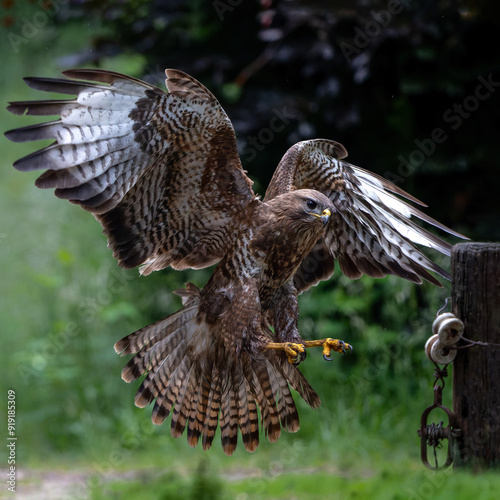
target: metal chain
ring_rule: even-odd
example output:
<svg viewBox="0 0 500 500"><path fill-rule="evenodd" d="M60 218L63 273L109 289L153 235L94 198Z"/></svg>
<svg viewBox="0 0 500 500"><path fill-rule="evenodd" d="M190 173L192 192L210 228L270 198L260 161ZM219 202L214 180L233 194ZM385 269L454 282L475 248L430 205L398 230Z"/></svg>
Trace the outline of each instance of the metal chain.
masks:
<svg viewBox="0 0 500 500"><path fill-rule="evenodd" d="M460 430L455 428L455 415L451 410L442 404L442 393L445 386L445 379L448 375L447 370L447 365L441 368L436 364L434 387L434 403L425 409L421 418L421 425L418 431L421 441L421 459L424 465L430 469L435 470L440 470L449 467L453 461L451 440L460 435ZM427 424L429 413L438 408L445 412L448 417L448 426L444 427L444 422ZM443 447L442 442L443 439L448 439L448 446L446 462L440 466L438 463L437 450ZM433 447L433 452L435 465L430 465L427 454L428 447Z"/></svg>
<svg viewBox="0 0 500 500"><path fill-rule="evenodd" d="M424 465L430 469L437 470L449 467L453 463L452 448L452 440L459 436L461 431L455 428L455 414L442 403L442 394L446 384L445 379L448 375L447 365L454 359L455 353L451 357L447 354L463 336L463 324L449 312L439 319L440 314L448 306L448 298L444 307L438 313L433 326L433 336L426 342L426 354L435 366L433 387L434 397L434 403L425 409L422 415L420 428L418 432L421 442L421 459ZM444 422L434 423L427 423L429 415L434 409L440 409L445 412L448 417L448 425L444 428ZM438 462L437 449L443 448L443 439L448 439L447 457L444 464L440 466ZM433 450L434 466L429 463L427 451L430 446ZM441 368L437 361L444 363Z"/></svg>
<svg viewBox="0 0 500 500"><path fill-rule="evenodd" d="M447 366L449 365L444 366L442 369L435 363L434 362L435 368L434 376L435 378L433 386L433 387L437 387L436 386L439 381L441 384L441 388L444 389L445 385L445 380L444 380L448 375Z"/></svg>

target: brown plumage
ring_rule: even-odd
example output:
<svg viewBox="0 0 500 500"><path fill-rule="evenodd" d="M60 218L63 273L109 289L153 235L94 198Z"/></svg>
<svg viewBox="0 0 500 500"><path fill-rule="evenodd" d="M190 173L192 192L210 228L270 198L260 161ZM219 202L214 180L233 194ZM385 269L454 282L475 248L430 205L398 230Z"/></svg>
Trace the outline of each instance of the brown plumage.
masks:
<svg viewBox="0 0 500 500"><path fill-rule="evenodd" d="M79 69L63 72L68 79L26 78L26 84L35 89L76 95L76 99L14 102L7 108L15 114L58 115L55 121L9 131L5 135L14 142L53 138L55 143L14 163L20 171L47 169L35 182L39 188L55 188L55 194L93 213L104 229L110 248L122 267L140 266L142 275L170 266L176 269L202 268L219 263L207 285L201 290L190 284L179 293L183 302L183 309L118 341L114 349L123 355L134 354L123 370L122 377L128 383L145 375L134 402L141 408L153 403L152 421L159 425L171 415L171 435L179 438L185 431L191 447L201 439L204 450L209 448L220 425L223 451L230 455L235 451L239 432L246 450L255 451L259 442L259 422L270 442L278 440L282 428L292 433L299 429L299 419L290 388L296 390L313 409L321 402L296 365L302 359L300 352L288 351L289 346L306 346L297 329L298 310L297 295L333 274L335 260L348 277L397 275L421 284L422 278L439 285L429 270L449 279L448 274L422 254L412 243L428 246L449 255L450 245L412 222L413 216L460 237L393 194L421 203L383 178L343 161L347 151L338 143L322 139L304 141L293 146L281 160L262 202L254 193L239 160L233 127L217 100L202 84L178 70L167 70L166 91L136 79L108 71Z"/></svg>

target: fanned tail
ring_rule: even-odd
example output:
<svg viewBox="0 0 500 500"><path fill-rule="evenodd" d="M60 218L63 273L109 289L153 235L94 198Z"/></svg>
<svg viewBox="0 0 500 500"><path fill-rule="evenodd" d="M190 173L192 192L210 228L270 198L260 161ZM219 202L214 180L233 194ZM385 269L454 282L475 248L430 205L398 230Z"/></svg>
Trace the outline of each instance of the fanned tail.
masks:
<svg viewBox="0 0 500 500"><path fill-rule="evenodd" d="M321 404L319 398L300 371L289 363L286 357L279 352L263 349L261 353L251 353L243 348L239 353L229 349L211 333L209 326L197 318L199 290L191 284L179 294L183 297L184 308L174 314L127 336L115 344L115 350L123 355L136 354L122 370L122 377L127 383L146 375L136 394L135 403L138 407L144 407L155 401L152 414L152 422L159 425L171 415L171 435L179 438L187 428L187 439L190 446L196 446L201 436L203 449L209 449L219 425L223 450L229 456L235 451L240 432L245 449L252 452L259 446L259 422L257 406L260 410L260 424L270 443L280 438L281 428L294 433L299 429L299 419L290 388L295 389L313 409Z"/></svg>

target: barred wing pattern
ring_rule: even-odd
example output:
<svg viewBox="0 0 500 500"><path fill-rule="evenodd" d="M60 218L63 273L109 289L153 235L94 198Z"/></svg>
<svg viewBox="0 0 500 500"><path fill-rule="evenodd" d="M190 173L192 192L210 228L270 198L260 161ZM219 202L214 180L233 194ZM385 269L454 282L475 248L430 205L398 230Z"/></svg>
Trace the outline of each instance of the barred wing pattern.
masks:
<svg viewBox="0 0 500 500"><path fill-rule="evenodd" d="M226 250L229 226L233 216L255 197L239 160L232 124L215 97L200 83L180 71L166 70L168 92L136 79L106 70L65 70L64 75L74 80L42 78L26 78L26 83L34 89L77 95L77 99L13 102L7 109L16 114L43 115L60 115L58 120L10 131L6 134L9 139L19 142L54 138L53 144L17 161L14 166L23 171L51 168L37 179L36 185L41 188L54 188L57 196L78 204L95 215L103 227L115 256L123 267L131 268L140 265L143 274L170 266L179 269L188 267L201 268L217 262Z"/></svg>
<svg viewBox="0 0 500 500"><path fill-rule="evenodd" d="M310 188L320 191L331 199L336 209L325 235L301 264L294 277L294 283L299 293L330 277L337 259L343 274L352 279L360 278L364 274L379 278L391 273L416 283L422 283L422 278L438 286L442 286L428 269L450 280L449 274L425 256L414 244L430 247L446 255L450 255L451 245L411 221L412 216L458 237L463 237L402 200L394 194L404 197L416 204L426 206L421 202L384 178L341 160L347 156L347 152L341 144L330 140L316 139L298 143L288 150L277 168L266 193L265 202L280 194L297 189Z"/></svg>

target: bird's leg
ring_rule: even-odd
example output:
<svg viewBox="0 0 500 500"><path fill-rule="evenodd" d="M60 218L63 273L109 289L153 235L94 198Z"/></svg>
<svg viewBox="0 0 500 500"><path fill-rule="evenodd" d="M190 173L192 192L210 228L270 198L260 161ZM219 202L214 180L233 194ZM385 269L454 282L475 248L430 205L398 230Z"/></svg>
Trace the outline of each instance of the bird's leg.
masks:
<svg viewBox="0 0 500 500"><path fill-rule="evenodd" d="M300 343L290 342L276 343L270 342L265 345L265 348L279 350L283 350L287 356L290 364L297 365L301 363L306 357L306 353L304 345Z"/></svg>
<svg viewBox="0 0 500 500"><path fill-rule="evenodd" d="M288 282L279 290L274 298L274 304L268 313L268 320L274 326L276 342L272 342L266 343L265 348L272 349L281 350L285 352L291 364L297 365L306 358L306 348L313 347L323 347L323 356L325 360L331 360L330 356L332 350L340 353L344 353L348 350L353 349L350 345L340 340L328 338L319 340L309 341L302 340L297 328L298 316L298 309L297 292L292 282Z"/></svg>
<svg viewBox="0 0 500 500"><path fill-rule="evenodd" d="M331 355L331 351L342 353L353 349L351 345L341 340L329 338L324 339L309 341L304 340L297 342L268 343L265 347L270 349L283 350L287 355L288 359L291 364L297 365L305 359L306 348L315 347L323 347L323 356L325 360L332 361Z"/></svg>
<svg viewBox="0 0 500 500"><path fill-rule="evenodd" d="M332 350L339 353L343 354L347 351L352 351L353 347L349 344L341 340L329 338L324 339L309 341L303 341L305 347L323 347L323 356L325 360L330 361L334 360L330 357Z"/></svg>

